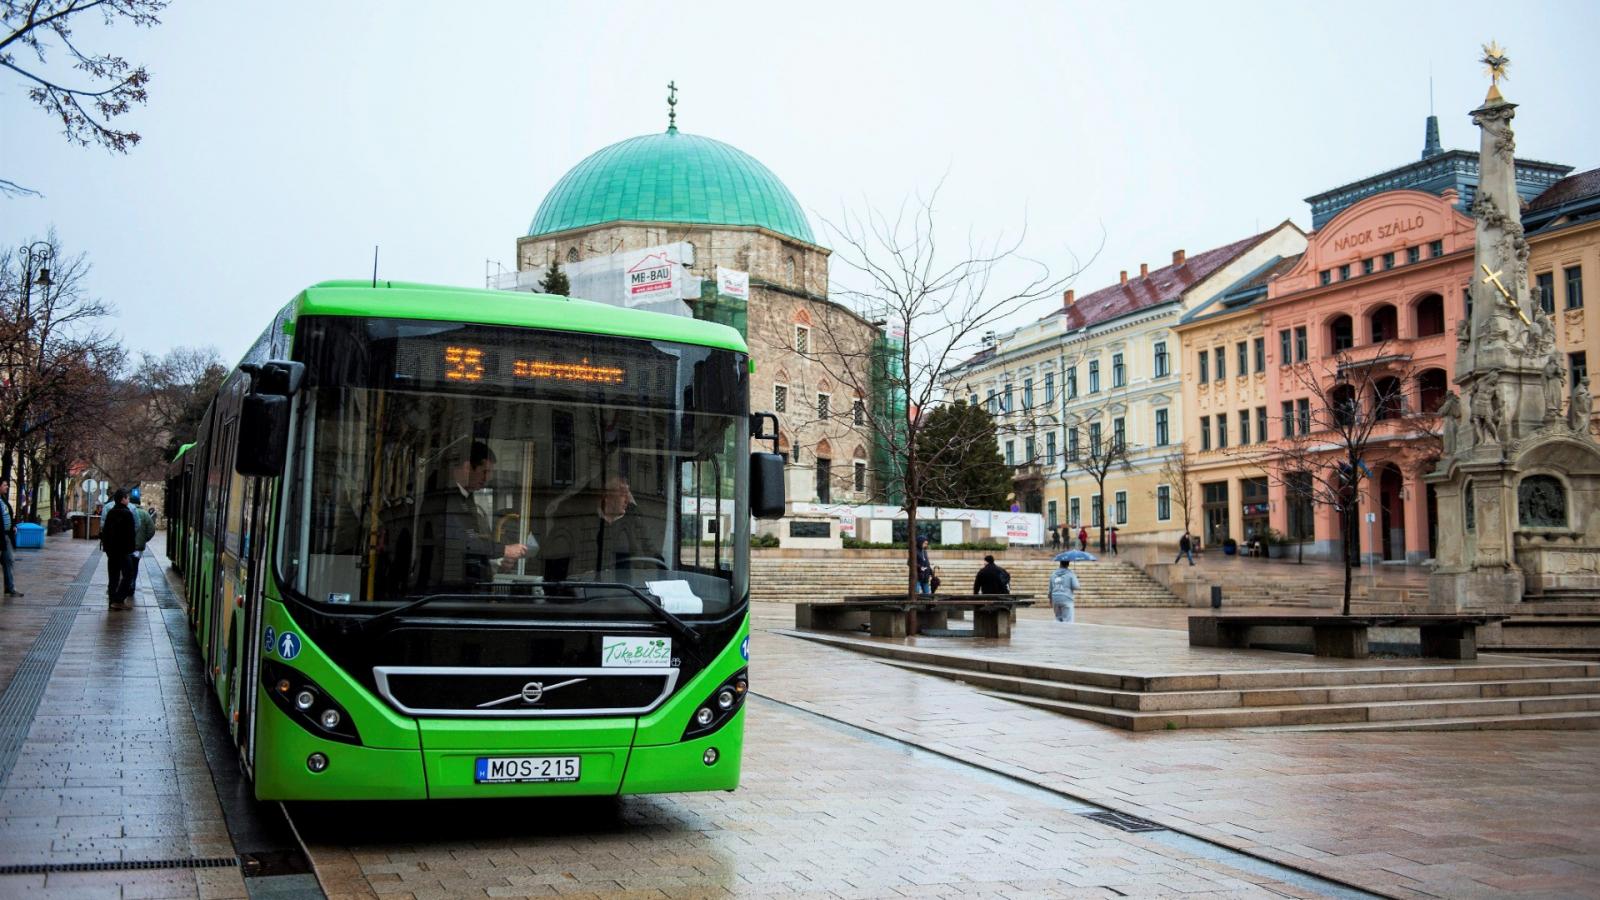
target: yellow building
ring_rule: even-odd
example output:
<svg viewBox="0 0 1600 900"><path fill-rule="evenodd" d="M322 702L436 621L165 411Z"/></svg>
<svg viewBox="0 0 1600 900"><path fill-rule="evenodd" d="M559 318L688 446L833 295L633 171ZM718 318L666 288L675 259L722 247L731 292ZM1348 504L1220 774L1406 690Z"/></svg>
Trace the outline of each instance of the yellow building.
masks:
<svg viewBox="0 0 1600 900"><path fill-rule="evenodd" d="M1568 355L1568 392L1578 379L1588 379L1588 362L1600 358L1600 321L1595 328L1588 325L1588 314L1600 300L1600 168L1565 177L1532 201L1523 216L1531 251L1529 270L1530 287L1545 311L1553 315L1557 330L1557 342Z"/></svg>
<svg viewBox="0 0 1600 900"><path fill-rule="evenodd" d="M1268 356L1263 318L1256 305L1267 295L1267 284L1301 260L1301 251L1276 258L1183 314L1175 328L1188 367L1182 379L1182 406L1186 414L1185 431L1196 439L1186 442L1186 484L1171 485L1179 531L1188 530L1204 544L1219 543L1228 536L1241 541L1267 528L1270 510L1267 473L1249 460L1243 460L1211 439L1220 420L1220 435L1230 435L1233 448L1265 443L1269 439ZM1231 506L1220 518L1226 533L1213 534L1208 526L1207 507L1219 503ZM1217 484L1236 484L1241 488L1230 504L1229 496L1207 496L1208 487Z"/></svg>
<svg viewBox="0 0 1600 900"><path fill-rule="evenodd" d="M1181 316L1304 247L1305 235L1288 221L1268 231L1192 256L1179 249L1168 266L1153 270L1144 264L1135 278L1124 271L1118 283L1077 298L1075 290L1065 291L1062 307L1033 323L992 339L982 352L945 373L943 382L948 395L982 405L995 417L1002 453L1014 472L1017 500L1026 511L1043 513L1047 526L1116 527L1124 539L1141 536L1173 540L1182 528L1182 515L1162 474L1168 460L1182 451L1183 433L1180 350L1175 329ZM1093 472L1105 467L1104 497Z"/></svg>

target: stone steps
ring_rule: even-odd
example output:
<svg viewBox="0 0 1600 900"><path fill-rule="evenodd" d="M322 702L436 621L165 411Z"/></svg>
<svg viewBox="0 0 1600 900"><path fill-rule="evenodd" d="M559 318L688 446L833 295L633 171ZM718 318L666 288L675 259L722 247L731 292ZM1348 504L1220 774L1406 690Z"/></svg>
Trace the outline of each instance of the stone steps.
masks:
<svg viewBox="0 0 1600 900"><path fill-rule="evenodd" d="M1509 724L1520 720L1525 728L1546 728L1547 716L1600 715L1600 694L1574 695L1569 697L1488 699L1457 701L1406 701L1340 704L1313 704L1224 709L1171 710L1150 712L1115 709L1100 706L985 690L985 694L1025 705L1058 712L1134 731L1185 729L1324 725L1329 730L1342 730L1336 726L1361 725L1374 726L1366 730L1399 730L1400 726L1410 725L1412 730L1438 730L1418 726L1419 722L1450 723L1467 720L1497 719Z"/></svg>
<svg viewBox="0 0 1600 900"><path fill-rule="evenodd" d="M1514 700L1600 694L1600 677L1529 680L1524 679L1267 688L1226 691L1176 691L1148 692L1119 690L1027 677L995 674L945 666L892 660L887 663L899 668L957 680L992 690L1070 702L1085 703L1141 712L1192 710L1248 709L1281 706L1437 702L1463 700Z"/></svg>
<svg viewBox="0 0 1600 900"><path fill-rule="evenodd" d="M1129 730L1144 731L1185 728L1358 727L1365 730L1424 729L1443 723L1449 728L1591 728L1600 716L1600 663L1505 659L1475 665L1407 664L1163 675L1139 675L1038 663L809 632L782 631L786 634L870 655L903 670L966 683L991 696Z"/></svg>
<svg viewBox="0 0 1600 900"><path fill-rule="evenodd" d="M794 602L832 602L848 595L904 592L906 584L906 562L891 558L756 558L752 560L751 587L753 599ZM1078 602L1085 607L1112 606L1158 607L1182 605L1173 595L1135 566L1112 560L1073 564L1083 586ZM1012 590L1042 599L1047 595L1049 575L1059 567L1049 558L1005 559L1002 564L1012 573ZM980 560L934 560L942 581L941 590L947 593L963 593L982 564Z"/></svg>
<svg viewBox="0 0 1600 900"><path fill-rule="evenodd" d="M1600 712L1561 712L1507 716L1464 717L1385 722L1355 723L1282 727L1273 731L1446 731L1469 730L1600 730Z"/></svg>

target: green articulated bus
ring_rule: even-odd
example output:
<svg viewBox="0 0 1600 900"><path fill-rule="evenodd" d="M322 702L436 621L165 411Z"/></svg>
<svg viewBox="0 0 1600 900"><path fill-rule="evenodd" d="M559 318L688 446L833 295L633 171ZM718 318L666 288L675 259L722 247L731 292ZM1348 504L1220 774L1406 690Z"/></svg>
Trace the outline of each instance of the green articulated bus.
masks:
<svg viewBox="0 0 1600 900"><path fill-rule="evenodd" d="M230 723L241 765L261 800L404 799L618 794L733 789L739 782L748 673L748 553L750 519L783 513L782 457L751 450L752 437L776 442L774 417L749 411L749 357L742 336L724 325L551 296L385 282L328 282L306 289L282 310L219 390L194 438L169 470L169 555L185 581L190 621L217 700Z"/></svg>

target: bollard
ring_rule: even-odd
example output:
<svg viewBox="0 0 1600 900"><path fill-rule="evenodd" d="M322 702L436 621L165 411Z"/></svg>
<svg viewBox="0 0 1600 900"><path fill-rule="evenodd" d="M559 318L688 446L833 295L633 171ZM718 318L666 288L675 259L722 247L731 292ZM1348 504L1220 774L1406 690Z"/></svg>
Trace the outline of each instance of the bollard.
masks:
<svg viewBox="0 0 1600 900"><path fill-rule="evenodd" d="M1222 587L1219 585L1212 585L1210 588L1211 608L1219 610L1222 606Z"/></svg>

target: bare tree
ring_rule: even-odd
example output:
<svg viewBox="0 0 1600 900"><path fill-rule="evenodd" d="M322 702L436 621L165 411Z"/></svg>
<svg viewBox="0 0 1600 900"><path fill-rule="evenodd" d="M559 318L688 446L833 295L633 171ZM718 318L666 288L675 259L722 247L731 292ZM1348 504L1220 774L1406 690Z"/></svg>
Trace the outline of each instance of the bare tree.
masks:
<svg viewBox="0 0 1600 900"><path fill-rule="evenodd" d="M1046 264L1021 254L1026 228L1014 240L1001 235L987 242L970 238L962 251L952 254L940 247L936 215L937 187L926 197L908 198L890 218L875 209L824 222L835 238L835 258L848 271L851 284L835 285L832 292L842 308L825 308L816 345L805 354L826 369L834 381L871 400L853 414L890 460L883 492L897 499L908 517L907 594L916 591L916 541L918 512L927 494L926 471L964 459L974 448L956 440L929 452L919 439L932 410L950 400L942 389L941 372L980 350L981 335L1034 302L1055 295L1082 270L1075 257L1068 275L1055 277ZM862 318L883 330L883 340L864 348L854 338Z"/></svg>
<svg viewBox="0 0 1600 900"><path fill-rule="evenodd" d="M53 230L44 240L28 245L21 254L0 251L0 385L0 472L11 476L14 461L24 468L14 479L22 499L18 511L32 516L46 461L59 462L84 449L68 441L84 433L86 424L105 427L105 405L113 395L114 380L123 363L123 348L101 325L112 308L87 294L84 282L90 268L84 255L65 257ZM48 279L37 261L49 258Z"/></svg>
<svg viewBox="0 0 1600 900"><path fill-rule="evenodd" d="M1193 495L1192 472L1188 447L1188 442L1184 441L1169 455L1164 459L1160 472L1160 480L1171 489L1169 495L1171 504L1179 510L1184 534L1191 533L1191 520L1194 506Z"/></svg>
<svg viewBox="0 0 1600 900"><path fill-rule="evenodd" d="M1109 400L1092 410L1078 412L1080 433L1087 438L1080 451L1069 438L1063 480L1075 469L1094 481L1099 502L1098 546L1102 554L1107 548L1106 532L1113 512L1106 501L1105 485L1108 478L1113 472L1131 471L1131 447L1124 433L1114 426L1121 420L1109 414L1114 401ZM1091 521L1094 508L1091 499Z"/></svg>
<svg viewBox="0 0 1600 900"><path fill-rule="evenodd" d="M1411 399L1412 390L1421 391L1421 369L1410 362L1410 355L1391 351L1388 342L1340 352L1318 372L1316 363L1292 366L1290 384L1285 393L1304 394L1284 426L1285 439L1274 449L1237 448L1231 455L1252 462L1285 490L1286 498L1338 512L1344 572L1343 615L1350 614L1353 573L1360 563L1358 519L1362 483L1374 476L1369 461L1376 452L1434 459L1439 455L1438 414Z"/></svg>
<svg viewBox="0 0 1600 900"><path fill-rule="evenodd" d="M114 152L125 153L141 139L137 133L113 128L112 120L128 112L133 104L147 102L148 71L114 54L82 51L73 40L73 26L83 23L92 9L107 27L122 21L146 28L160 23L157 15L166 7L166 0L0 0L0 66L20 75L29 86L29 99L61 122L66 139L83 147L94 143ZM0 194L37 194L13 182L0 178ZM59 74L51 69L58 61L65 64Z"/></svg>

